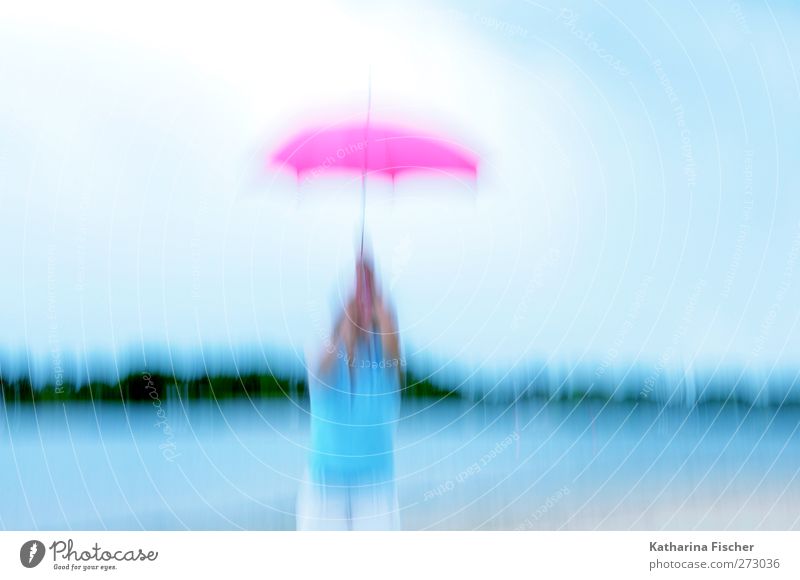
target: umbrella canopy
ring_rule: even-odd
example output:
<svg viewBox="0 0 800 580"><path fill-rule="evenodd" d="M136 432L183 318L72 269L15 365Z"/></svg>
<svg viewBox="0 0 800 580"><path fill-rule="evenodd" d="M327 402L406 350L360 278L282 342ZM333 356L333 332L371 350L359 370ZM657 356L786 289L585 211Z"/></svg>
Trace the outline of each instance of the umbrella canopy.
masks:
<svg viewBox="0 0 800 580"><path fill-rule="evenodd" d="M296 171L298 178L320 175L329 171L356 172L371 176L387 177L393 180L399 175L419 171L457 174L474 178L477 173L477 157L450 140L409 127L372 123L368 121L308 129L295 135L272 154L270 161L275 165Z"/></svg>

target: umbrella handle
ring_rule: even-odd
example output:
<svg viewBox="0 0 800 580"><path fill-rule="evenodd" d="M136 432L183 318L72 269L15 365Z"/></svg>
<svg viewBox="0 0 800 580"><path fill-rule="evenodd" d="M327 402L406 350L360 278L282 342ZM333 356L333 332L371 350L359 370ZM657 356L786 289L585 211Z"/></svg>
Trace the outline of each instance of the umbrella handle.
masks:
<svg viewBox="0 0 800 580"><path fill-rule="evenodd" d="M360 251L360 259L364 260L363 259L364 251L365 229L366 205L366 195L365 176L362 175L362 184L361 207L361 228Z"/></svg>

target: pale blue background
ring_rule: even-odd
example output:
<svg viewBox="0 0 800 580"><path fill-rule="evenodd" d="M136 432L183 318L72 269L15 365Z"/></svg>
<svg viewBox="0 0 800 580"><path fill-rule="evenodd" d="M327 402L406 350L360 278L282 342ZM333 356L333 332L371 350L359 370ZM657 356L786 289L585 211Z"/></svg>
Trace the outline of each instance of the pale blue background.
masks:
<svg viewBox="0 0 800 580"><path fill-rule="evenodd" d="M577 365L654 369L740 365L759 377L796 363L800 354L797 293L800 204L797 167L800 126L797 62L800 21L793 3L508 3L329 3L262 8L257 14L232 6L223 14L143 6L126 10L16 7L0 22L0 245L4 273L0 289L0 365L7 377L30 371L22 353L33 353L32 372L48 377L54 362L80 368L82 352L125 368L141 366L143 350L180 370L229 369L234 354L243 365L263 366L262 348L273 363L297 368L308 349L321 345L351 268L357 220L358 183L331 179L298 188L290 177L264 169L265 151L309 120L364 113L370 69L374 115L410 120L447 134L482 155L481 177L476 185L436 180L399 182L393 203L385 185L370 183L369 229L385 285L391 287L409 356L438 367L451 360L464 368L506 369L534 359L567 369Z"/></svg>

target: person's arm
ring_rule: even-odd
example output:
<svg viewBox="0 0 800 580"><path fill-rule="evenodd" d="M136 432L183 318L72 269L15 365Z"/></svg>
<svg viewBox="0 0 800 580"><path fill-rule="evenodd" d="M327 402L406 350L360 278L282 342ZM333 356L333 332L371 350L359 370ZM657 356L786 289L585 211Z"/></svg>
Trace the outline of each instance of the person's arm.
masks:
<svg viewBox="0 0 800 580"><path fill-rule="evenodd" d="M376 295L374 302L374 309L377 328L382 344L384 356L387 362L392 362L400 367L400 352L399 337L395 315L390 305L385 302L381 297Z"/></svg>
<svg viewBox="0 0 800 580"><path fill-rule="evenodd" d="M329 371L337 358L347 357L348 364L352 364L352 358L354 355L355 345L358 329L355 322L355 300L351 299L346 307L340 315L332 333L330 346L325 349L319 365L319 372L324 375ZM344 352L339 351L344 347Z"/></svg>

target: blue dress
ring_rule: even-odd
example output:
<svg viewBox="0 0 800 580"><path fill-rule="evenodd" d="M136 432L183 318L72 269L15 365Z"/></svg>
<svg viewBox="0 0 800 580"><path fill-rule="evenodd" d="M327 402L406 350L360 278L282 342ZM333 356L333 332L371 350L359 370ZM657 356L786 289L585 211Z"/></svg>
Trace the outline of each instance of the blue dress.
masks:
<svg viewBox="0 0 800 580"><path fill-rule="evenodd" d="M324 375L309 376L311 423L311 449L307 471L298 496L297 515L298 529L400 529L394 469L394 439L400 403L399 361L384 358L381 341L376 334L357 343L352 360L348 360L346 348L337 344L336 359Z"/></svg>

